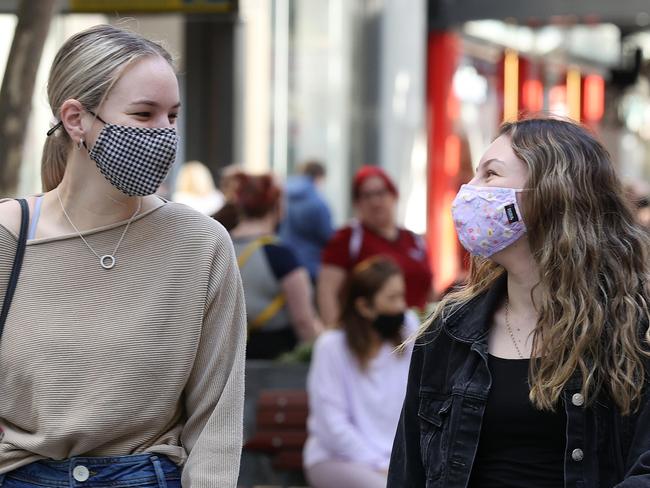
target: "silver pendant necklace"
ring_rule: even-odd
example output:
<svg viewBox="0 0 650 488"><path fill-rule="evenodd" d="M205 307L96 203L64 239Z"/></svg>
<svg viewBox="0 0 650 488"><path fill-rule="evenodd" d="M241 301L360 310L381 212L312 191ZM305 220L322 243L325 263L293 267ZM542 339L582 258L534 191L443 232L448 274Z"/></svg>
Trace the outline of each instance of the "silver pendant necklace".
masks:
<svg viewBox="0 0 650 488"><path fill-rule="evenodd" d="M139 212L141 208L142 199L138 199L138 207L134 213L128 221L124 230L113 252L110 254L100 256L90 245L79 230L74 224L66 211L59 193L58 187L56 193L62 210L69 223L92 253L99 259L100 265L103 269L110 270L116 265L116 254L133 220Z"/></svg>

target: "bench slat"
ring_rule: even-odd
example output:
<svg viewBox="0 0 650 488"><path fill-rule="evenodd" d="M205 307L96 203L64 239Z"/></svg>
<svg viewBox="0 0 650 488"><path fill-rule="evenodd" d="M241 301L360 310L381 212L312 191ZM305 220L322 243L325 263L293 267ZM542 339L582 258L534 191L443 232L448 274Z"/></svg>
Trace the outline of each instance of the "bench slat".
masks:
<svg viewBox="0 0 650 488"><path fill-rule="evenodd" d="M248 450L261 452L274 453L288 449L301 449L306 441L308 434L304 431L294 431L271 430L267 431L258 431L253 438L248 441L244 447Z"/></svg>
<svg viewBox="0 0 650 488"><path fill-rule="evenodd" d="M302 390L263 390L260 394L258 401L258 409L264 408L277 408L279 407L287 409L292 408L308 408L308 397L306 391Z"/></svg>
<svg viewBox="0 0 650 488"><path fill-rule="evenodd" d="M308 411L305 409L282 410L278 409L272 410L260 410L257 415L256 420L256 428L259 430L271 430L298 429L304 431L306 427L306 423L308 416Z"/></svg>

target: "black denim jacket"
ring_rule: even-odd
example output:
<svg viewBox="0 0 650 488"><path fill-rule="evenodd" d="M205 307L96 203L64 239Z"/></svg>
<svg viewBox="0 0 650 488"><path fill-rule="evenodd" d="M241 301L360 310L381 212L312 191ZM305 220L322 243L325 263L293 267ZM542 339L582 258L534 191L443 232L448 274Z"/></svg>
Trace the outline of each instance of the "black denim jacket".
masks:
<svg viewBox="0 0 650 488"><path fill-rule="evenodd" d="M468 483L478 444L483 414L491 382L487 361L487 333L491 317L505 294L506 280L502 279L486 293L475 298L433 326L430 331L417 341L412 358L405 401L393 447L387 488L465 488ZM565 488L631 488L650 487L650 403L645 395L638 411L628 416L621 416L611 400L604 393L586 406L580 391L580 378L576 376L570 380L562 394L562 404L567 416L566 443L564 459Z"/></svg>

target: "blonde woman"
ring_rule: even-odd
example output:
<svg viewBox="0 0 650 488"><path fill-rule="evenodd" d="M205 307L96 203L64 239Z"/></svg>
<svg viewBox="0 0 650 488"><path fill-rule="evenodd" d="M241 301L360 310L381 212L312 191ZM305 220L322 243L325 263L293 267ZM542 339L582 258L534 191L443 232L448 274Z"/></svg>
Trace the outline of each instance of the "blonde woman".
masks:
<svg viewBox="0 0 650 488"><path fill-rule="evenodd" d="M173 196L173 201L184 204L206 215L211 216L221 209L225 202L224 195L216 187L211 172L204 164L195 160L184 163L181 167L177 177L175 190Z"/></svg>
<svg viewBox="0 0 650 488"><path fill-rule="evenodd" d="M453 205L453 216L460 240L474 258L468 285L445 298L436 311L432 322L419 337L413 354L406 398L392 453L388 487L583 487L650 487L650 409L647 401L648 257L646 236L635 224L609 156L601 144L581 126L566 121L540 118L505 124L481 160L473 181L462 187Z"/></svg>
<svg viewBox="0 0 650 488"><path fill-rule="evenodd" d="M44 194L27 199L31 216L22 268L0 339L0 430L0 487L27 488L46 486L236 487L242 432L245 313L242 288L231 241L223 228L211 219L181 205L164 201L154 195L174 160L177 142L176 123L180 104L178 85L169 54L159 45L127 31L102 24L71 37L60 49L49 72L48 97L56 123L49 132L43 155ZM22 210L15 201L0 202L0 299L4 296L17 245Z"/></svg>

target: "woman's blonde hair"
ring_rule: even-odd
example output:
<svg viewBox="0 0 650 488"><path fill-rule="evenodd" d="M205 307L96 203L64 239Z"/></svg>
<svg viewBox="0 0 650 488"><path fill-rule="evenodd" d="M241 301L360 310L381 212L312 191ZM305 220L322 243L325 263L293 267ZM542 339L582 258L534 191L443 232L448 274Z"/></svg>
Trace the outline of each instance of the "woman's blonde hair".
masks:
<svg viewBox="0 0 650 488"><path fill-rule="evenodd" d="M528 230L527 235L533 257L539 268L540 280L534 291L538 320L533 339L533 349L538 357L531 361L529 376L531 401L540 409L553 410L564 387L575 372L582 380L582 393L588 403L604 388L625 415L637 408L646 377L643 360L648 357L648 245L646 234L636 225L607 151L584 127L568 121L549 118L537 118L504 124L498 133L509 137L515 154L527 166L529 177L521 207ZM449 314L492 286L506 272L501 266L487 259L473 257L469 279L465 285L442 300L423 330L438 317Z"/></svg>
<svg viewBox="0 0 650 488"><path fill-rule="evenodd" d="M48 100L54 117L59 121L61 105L68 99L77 99L86 109L93 110L99 107L125 68L134 61L144 56L160 56L172 65L172 57L162 46L135 33L109 25L98 25L81 32L68 39L60 49L55 57L50 71L47 88ZM46 139L42 157L42 181L45 192L54 189L59 185L64 175L68 155L73 143L65 130L62 126Z"/></svg>
<svg viewBox="0 0 650 488"><path fill-rule="evenodd" d="M176 187L176 191L197 196L206 196L214 194L217 190L210 170L202 163L196 160L186 162L182 165L177 176Z"/></svg>

